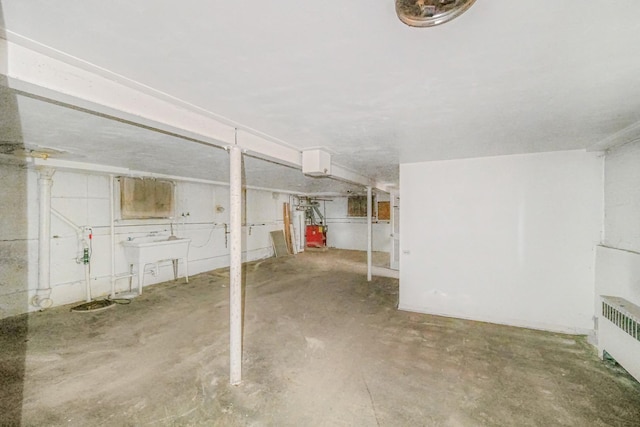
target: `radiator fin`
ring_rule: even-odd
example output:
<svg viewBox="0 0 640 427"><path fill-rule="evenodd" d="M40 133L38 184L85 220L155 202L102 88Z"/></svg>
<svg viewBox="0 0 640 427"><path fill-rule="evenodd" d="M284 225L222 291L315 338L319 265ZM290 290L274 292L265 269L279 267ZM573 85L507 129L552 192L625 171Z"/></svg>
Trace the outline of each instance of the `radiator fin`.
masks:
<svg viewBox="0 0 640 427"><path fill-rule="evenodd" d="M640 342L640 309L634 304L624 299L616 297L612 297L602 296L602 316L626 333Z"/></svg>

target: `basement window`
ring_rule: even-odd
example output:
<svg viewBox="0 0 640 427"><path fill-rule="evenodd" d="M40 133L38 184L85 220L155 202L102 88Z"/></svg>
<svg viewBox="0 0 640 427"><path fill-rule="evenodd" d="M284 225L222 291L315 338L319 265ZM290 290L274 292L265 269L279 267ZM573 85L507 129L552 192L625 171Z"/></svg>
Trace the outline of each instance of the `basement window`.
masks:
<svg viewBox="0 0 640 427"><path fill-rule="evenodd" d="M367 196L348 196L348 210L347 217L367 217ZM374 211L373 209L375 205L375 195L372 198L372 217Z"/></svg>
<svg viewBox="0 0 640 427"><path fill-rule="evenodd" d="M148 178L142 178L120 177L120 213L121 219L163 219L172 218L174 214L174 194L175 184L173 181Z"/></svg>

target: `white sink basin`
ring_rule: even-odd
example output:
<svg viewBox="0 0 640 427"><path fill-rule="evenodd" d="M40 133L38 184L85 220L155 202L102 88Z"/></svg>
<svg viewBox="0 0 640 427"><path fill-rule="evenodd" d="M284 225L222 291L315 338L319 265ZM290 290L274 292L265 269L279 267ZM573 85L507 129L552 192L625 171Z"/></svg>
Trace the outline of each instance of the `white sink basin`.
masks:
<svg viewBox="0 0 640 427"><path fill-rule="evenodd" d="M185 279L188 284L188 250L191 239L181 238L176 238L174 236L169 238L165 237L160 238L156 237L140 238L135 240L122 242L125 252L125 256L130 267L130 271L133 275L133 266L137 265L138 287L138 294L142 293L145 266L148 264L154 264L160 261L169 260L173 260L174 274L174 278L177 279L178 274L178 261L182 260L185 267Z"/></svg>

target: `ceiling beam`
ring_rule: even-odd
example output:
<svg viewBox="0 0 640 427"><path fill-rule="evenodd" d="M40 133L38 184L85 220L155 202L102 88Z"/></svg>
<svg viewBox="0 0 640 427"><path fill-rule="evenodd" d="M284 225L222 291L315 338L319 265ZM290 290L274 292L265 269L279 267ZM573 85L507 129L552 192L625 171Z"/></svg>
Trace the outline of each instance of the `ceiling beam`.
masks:
<svg viewBox="0 0 640 427"><path fill-rule="evenodd" d="M606 151L616 147L628 144L633 142L640 141L640 121L638 121L613 134L589 147L586 151Z"/></svg>
<svg viewBox="0 0 640 427"><path fill-rule="evenodd" d="M211 119L203 114L190 111L183 106L157 95L149 88L131 82L118 75L109 75L106 71L82 62L76 59L65 61L5 40L0 39L0 74L7 76L7 87L37 97L139 125L164 132L179 134L188 138L197 138L202 142L217 146L224 146L234 142L234 128Z"/></svg>
<svg viewBox="0 0 640 427"><path fill-rule="evenodd" d="M333 164L331 166L331 177L348 182L363 185L364 187L371 186L375 186L375 182L372 180L348 169L339 165Z"/></svg>
<svg viewBox="0 0 640 427"><path fill-rule="evenodd" d="M174 97L104 69L15 34L8 32L9 40L0 38L0 75L6 76L7 87L30 96L157 131L185 138L200 143L222 148L232 145L239 145L246 153L275 162L300 169L302 165L301 151L291 145ZM376 185L370 179L338 165L333 165L332 178L363 185Z"/></svg>
<svg viewBox="0 0 640 427"><path fill-rule="evenodd" d="M228 182L217 181L204 179L181 176L158 173L106 165L57 159L51 158L28 157L22 160L23 163L35 168L41 168L45 167L59 170L89 174L124 176L131 177L165 179L168 180L214 185L225 187L229 186ZM245 185L245 188L253 190L268 191L293 195L307 196L311 194L285 189L273 188L250 185Z"/></svg>

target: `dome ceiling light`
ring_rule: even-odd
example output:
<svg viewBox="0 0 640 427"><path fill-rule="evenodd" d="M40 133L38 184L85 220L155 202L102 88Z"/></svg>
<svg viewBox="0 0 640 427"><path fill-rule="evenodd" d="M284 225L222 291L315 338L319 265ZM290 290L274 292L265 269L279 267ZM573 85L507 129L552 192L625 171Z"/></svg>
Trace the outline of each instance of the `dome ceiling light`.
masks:
<svg viewBox="0 0 640 427"><path fill-rule="evenodd" d="M418 27L428 27L443 24L455 18L465 12L476 0L396 0L396 12L400 20L409 26Z"/></svg>

